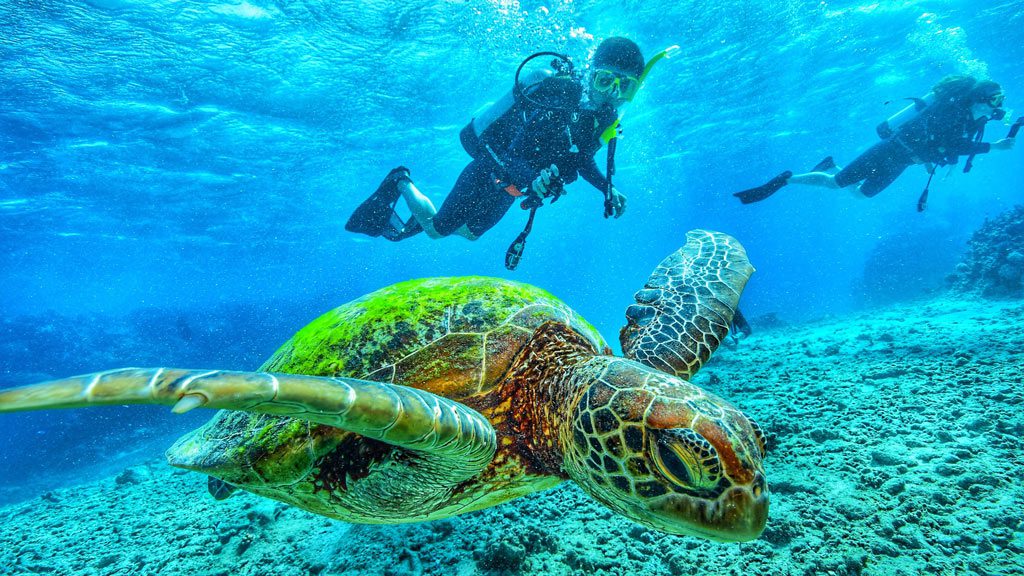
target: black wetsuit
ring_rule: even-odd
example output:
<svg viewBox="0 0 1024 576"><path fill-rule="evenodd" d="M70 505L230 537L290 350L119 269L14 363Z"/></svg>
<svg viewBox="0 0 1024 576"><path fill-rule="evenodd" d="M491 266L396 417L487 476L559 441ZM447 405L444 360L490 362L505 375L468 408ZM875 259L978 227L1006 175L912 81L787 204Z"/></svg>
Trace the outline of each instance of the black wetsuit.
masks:
<svg viewBox="0 0 1024 576"><path fill-rule="evenodd" d="M541 171L554 163L566 185L581 177L603 192L607 186L607 181L598 168L594 156L602 145L600 136L617 118L617 111L610 107L590 111L581 107L582 89L577 82L561 77L552 77L543 81L531 90L529 97L559 110L543 109L526 101L516 103L489 126L477 137L472 122L461 132L462 145L474 159L463 171L432 221L434 229L442 235L450 235L464 225L478 237L495 225L504 215L517 198L518 191L528 188Z"/></svg>
<svg viewBox="0 0 1024 576"><path fill-rule="evenodd" d="M982 125L973 119L969 106L951 104L934 104L899 128L893 136L874 145L855 159L835 176L836 183L843 188L864 180L860 190L867 198L876 195L887 187L908 167L914 164L929 163L940 165L955 164L960 156L990 152L990 144L973 139Z"/></svg>

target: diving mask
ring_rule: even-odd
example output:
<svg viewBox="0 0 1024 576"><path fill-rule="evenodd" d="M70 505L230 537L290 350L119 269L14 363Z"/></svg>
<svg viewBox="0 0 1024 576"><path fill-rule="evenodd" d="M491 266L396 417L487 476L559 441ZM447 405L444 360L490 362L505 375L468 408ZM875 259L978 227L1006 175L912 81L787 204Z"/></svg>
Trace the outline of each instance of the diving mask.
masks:
<svg viewBox="0 0 1024 576"><path fill-rule="evenodd" d="M998 92L988 97L988 99L983 101L993 108L1000 108L1005 100L1005 96L1003 92Z"/></svg>
<svg viewBox="0 0 1024 576"><path fill-rule="evenodd" d="M602 93L610 93L619 98L629 100L633 98L637 92L640 86L640 82L637 77L606 69L598 69L593 72L592 85L595 90Z"/></svg>

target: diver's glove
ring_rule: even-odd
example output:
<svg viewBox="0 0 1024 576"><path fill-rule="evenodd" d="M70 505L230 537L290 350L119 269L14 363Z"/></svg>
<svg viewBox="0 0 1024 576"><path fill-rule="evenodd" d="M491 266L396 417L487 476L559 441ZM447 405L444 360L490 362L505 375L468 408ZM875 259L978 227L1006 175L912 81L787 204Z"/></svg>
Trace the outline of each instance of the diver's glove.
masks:
<svg viewBox="0 0 1024 576"><path fill-rule="evenodd" d="M531 192L543 197L553 196L558 197L564 193L563 187L564 183L560 177L557 165L551 164L549 168L542 169L537 177L532 183L530 188Z"/></svg>
<svg viewBox="0 0 1024 576"><path fill-rule="evenodd" d="M553 163L549 168L542 169L526 191L526 197L521 205L522 208L527 209L540 206L545 198L552 196L554 202L565 193L564 186L564 182L559 175L558 167Z"/></svg>
<svg viewBox="0 0 1024 576"><path fill-rule="evenodd" d="M612 187L610 197L606 200L604 216L606 218L613 216L617 219L625 212L626 206L626 197L617 190L616 188Z"/></svg>

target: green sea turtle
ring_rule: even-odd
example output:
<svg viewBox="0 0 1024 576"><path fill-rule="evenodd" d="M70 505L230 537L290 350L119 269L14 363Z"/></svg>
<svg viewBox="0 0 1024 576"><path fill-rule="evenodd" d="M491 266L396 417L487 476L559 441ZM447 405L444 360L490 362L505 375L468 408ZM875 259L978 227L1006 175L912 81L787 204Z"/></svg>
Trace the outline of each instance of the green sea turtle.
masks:
<svg viewBox="0 0 1024 576"><path fill-rule="evenodd" d="M550 293L522 283L479 277L414 280L386 287L328 312L295 334L256 372L126 368L0 391L0 412L132 403L172 405L178 414L199 407L223 409L211 421L176 442L166 455L172 465L208 474L211 494L222 499L239 488L329 517L357 523L400 523L438 519L489 507L572 479L596 500L636 522L671 534L688 534L725 542L755 539L765 526L769 497L762 465L766 444L759 428L729 403L687 382L725 337L742 289L753 270L740 243L725 234L697 230L689 232L685 246L664 260L636 296L620 335L626 358L615 357L595 329Z"/></svg>

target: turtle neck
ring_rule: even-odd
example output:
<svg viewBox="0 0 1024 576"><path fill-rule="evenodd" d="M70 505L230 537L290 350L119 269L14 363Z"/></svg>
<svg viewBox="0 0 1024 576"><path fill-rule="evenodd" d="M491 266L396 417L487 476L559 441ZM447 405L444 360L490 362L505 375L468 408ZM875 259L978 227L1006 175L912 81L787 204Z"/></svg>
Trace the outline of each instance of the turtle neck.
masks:
<svg viewBox="0 0 1024 576"><path fill-rule="evenodd" d="M499 435L499 450L502 449L502 437L509 437L522 458L533 472L569 479L563 468L564 456L563 443L571 437L571 416L574 407L583 396L592 378L583 376L590 371L580 370L599 354L588 341L567 326L558 322L547 322L536 330L533 338L522 350L496 391L496 399L505 400L496 407L492 418Z"/></svg>

